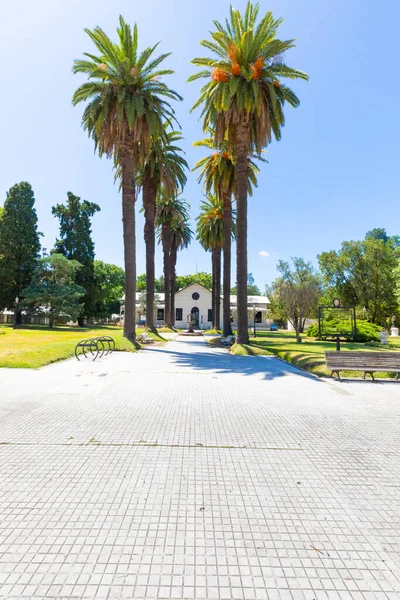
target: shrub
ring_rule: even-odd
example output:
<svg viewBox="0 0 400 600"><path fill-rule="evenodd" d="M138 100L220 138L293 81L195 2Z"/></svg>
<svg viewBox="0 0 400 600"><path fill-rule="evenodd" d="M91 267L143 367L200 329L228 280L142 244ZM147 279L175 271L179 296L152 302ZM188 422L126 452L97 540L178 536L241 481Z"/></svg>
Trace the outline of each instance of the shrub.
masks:
<svg viewBox="0 0 400 600"><path fill-rule="evenodd" d="M319 331L318 323L314 323L307 328L305 332L308 337L318 337Z"/></svg>
<svg viewBox="0 0 400 600"><path fill-rule="evenodd" d="M380 326L364 321L359 320L356 324L357 331L356 333L356 337L354 341L363 343L370 341L380 342L379 333L382 329ZM318 337L318 323L311 325L307 328L306 333L307 337ZM342 327L339 320L334 323L332 321L332 325L335 324L340 330ZM352 339L350 335L348 336L345 335L340 338L351 340ZM332 336L324 336L323 335L324 339L330 338L334 338L333 334Z"/></svg>
<svg viewBox="0 0 400 600"><path fill-rule="evenodd" d="M356 327L357 325L357 335L355 341L360 342L366 342L371 341L380 342L379 333L382 329L382 327L366 321L358 321Z"/></svg>

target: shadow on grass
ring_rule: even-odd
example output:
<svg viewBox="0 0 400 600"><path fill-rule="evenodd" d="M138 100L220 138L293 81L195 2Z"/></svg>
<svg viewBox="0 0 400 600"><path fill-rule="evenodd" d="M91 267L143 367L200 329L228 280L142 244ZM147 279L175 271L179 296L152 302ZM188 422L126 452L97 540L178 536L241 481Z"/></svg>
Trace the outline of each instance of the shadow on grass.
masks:
<svg viewBox="0 0 400 600"><path fill-rule="evenodd" d="M226 352L214 352L210 353L202 351L197 352L194 346L196 342L191 341L191 351L174 351L166 349L146 348L146 351L153 352L161 352L169 354L172 358L176 366L180 368L189 368L199 372L204 371L210 371L221 374L239 374L244 376L261 375L266 380L271 380L290 375L295 375L318 382L320 381L314 376L272 356L233 356ZM202 347L204 350L204 342L201 340Z"/></svg>

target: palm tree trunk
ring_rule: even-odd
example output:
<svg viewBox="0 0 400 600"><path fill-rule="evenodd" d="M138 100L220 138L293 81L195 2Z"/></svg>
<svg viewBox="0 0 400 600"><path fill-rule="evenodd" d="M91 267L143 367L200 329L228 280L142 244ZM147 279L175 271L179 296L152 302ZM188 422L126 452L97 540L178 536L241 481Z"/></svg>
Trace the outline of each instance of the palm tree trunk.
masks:
<svg viewBox="0 0 400 600"><path fill-rule="evenodd" d="M146 325L148 329L154 333L158 333L154 323L155 267L155 214L156 208L157 180L152 174L150 168L146 167L143 180L143 202L145 222L144 231L144 237L146 252Z"/></svg>
<svg viewBox="0 0 400 600"><path fill-rule="evenodd" d="M216 329L216 265L215 248L212 248L211 251L212 273L212 325L213 329Z"/></svg>
<svg viewBox="0 0 400 600"><path fill-rule="evenodd" d="M218 331L220 328L220 320L221 298L221 247L216 248L215 269L215 313L216 311L215 320L215 327Z"/></svg>
<svg viewBox="0 0 400 600"><path fill-rule="evenodd" d="M162 224L162 236L163 258L164 287L165 298L164 307L164 322L166 326L169 319L170 311L170 286L169 273L170 251L170 238L169 229L167 224Z"/></svg>
<svg viewBox="0 0 400 600"><path fill-rule="evenodd" d="M14 327L16 328L21 326L22 322L22 311L17 309L15 311L14 323Z"/></svg>
<svg viewBox="0 0 400 600"><path fill-rule="evenodd" d="M175 328L175 298L176 276L177 250L176 247L171 248L170 257L170 320L169 318L171 328Z"/></svg>
<svg viewBox="0 0 400 600"><path fill-rule="evenodd" d="M239 123L237 131L236 154L236 191L237 213L236 233L237 271L237 336L236 341L240 344L245 344L249 342L248 329L247 284L247 194L248 172L249 128L248 115L243 115Z"/></svg>
<svg viewBox="0 0 400 600"><path fill-rule="evenodd" d="M134 158L134 149L133 142L129 137L125 141L122 148L121 155L122 185L122 214L124 246L125 282L125 302L124 325L124 336L139 348L139 346L136 342L135 320L136 316L136 251L135 228L135 204L136 198L135 181Z"/></svg>
<svg viewBox="0 0 400 600"><path fill-rule="evenodd" d="M223 245L223 336L225 337L232 334L231 319L230 296L231 280L231 232L232 210L231 194L225 193L223 197L223 234L224 238Z"/></svg>

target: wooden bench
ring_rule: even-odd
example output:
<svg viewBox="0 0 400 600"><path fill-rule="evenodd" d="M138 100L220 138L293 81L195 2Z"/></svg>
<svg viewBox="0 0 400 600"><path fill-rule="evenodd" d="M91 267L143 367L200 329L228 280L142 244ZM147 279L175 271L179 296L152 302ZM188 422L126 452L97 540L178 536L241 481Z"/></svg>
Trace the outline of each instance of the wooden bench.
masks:
<svg viewBox="0 0 400 600"><path fill-rule="evenodd" d="M360 371L364 372L364 380L368 372L374 381L373 372L396 372L396 380L398 379L400 371L400 352L372 352L357 351L353 352L349 351L329 351L325 353L327 368L332 371L331 376L335 373L340 381L340 371L346 370L349 371Z"/></svg>
<svg viewBox="0 0 400 600"><path fill-rule="evenodd" d="M150 337L147 333L142 333L137 336L137 340L139 343L148 344L154 343L154 339Z"/></svg>

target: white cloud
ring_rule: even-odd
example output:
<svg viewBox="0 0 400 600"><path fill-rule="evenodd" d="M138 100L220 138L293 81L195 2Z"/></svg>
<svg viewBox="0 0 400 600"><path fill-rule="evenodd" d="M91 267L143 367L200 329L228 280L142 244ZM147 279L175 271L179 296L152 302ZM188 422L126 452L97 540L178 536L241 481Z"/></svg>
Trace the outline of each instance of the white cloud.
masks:
<svg viewBox="0 0 400 600"><path fill-rule="evenodd" d="M269 255L269 253L264 250L260 250L262 251L258 252L259 256L264 257L268 257Z"/></svg>

